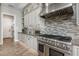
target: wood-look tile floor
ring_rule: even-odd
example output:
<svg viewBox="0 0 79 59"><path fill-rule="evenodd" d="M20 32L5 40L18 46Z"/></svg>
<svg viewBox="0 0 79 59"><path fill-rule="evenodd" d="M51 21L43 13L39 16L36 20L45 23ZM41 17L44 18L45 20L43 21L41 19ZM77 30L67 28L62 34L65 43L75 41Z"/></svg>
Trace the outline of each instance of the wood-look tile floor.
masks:
<svg viewBox="0 0 79 59"><path fill-rule="evenodd" d="M3 46L0 46L0 56L37 56L37 52L34 50L30 48L25 47L18 42L16 42L14 43L12 39L4 39L3 42L4 42Z"/></svg>

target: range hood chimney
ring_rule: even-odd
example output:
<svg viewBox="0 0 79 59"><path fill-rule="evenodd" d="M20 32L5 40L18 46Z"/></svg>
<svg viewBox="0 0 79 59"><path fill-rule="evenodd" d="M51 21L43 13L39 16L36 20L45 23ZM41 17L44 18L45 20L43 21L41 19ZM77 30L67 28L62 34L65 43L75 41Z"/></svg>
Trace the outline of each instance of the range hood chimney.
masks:
<svg viewBox="0 0 79 59"><path fill-rule="evenodd" d="M66 15L71 16L73 15L73 11L72 4L66 3L43 3L42 6L42 12L40 14L41 17L47 19L52 18L58 16Z"/></svg>

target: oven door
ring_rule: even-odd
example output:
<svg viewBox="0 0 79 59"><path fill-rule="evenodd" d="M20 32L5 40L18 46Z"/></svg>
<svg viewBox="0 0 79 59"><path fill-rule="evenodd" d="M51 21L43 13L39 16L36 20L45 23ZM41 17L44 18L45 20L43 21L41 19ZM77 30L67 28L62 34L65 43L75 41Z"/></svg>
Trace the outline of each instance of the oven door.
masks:
<svg viewBox="0 0 79 59"><path fill-rule="evenodd" d="M47 56L70 56L70 54L64 52L59 49L49 45L46 45L45 50L46 53L44 54Z"/></svg>
<svg viewBox="0 0 79 59"><path fill-rule="evenodd" d="M41 56L45 56L45 44L44 43L39 41L38 44L38 55Z"/></svg>

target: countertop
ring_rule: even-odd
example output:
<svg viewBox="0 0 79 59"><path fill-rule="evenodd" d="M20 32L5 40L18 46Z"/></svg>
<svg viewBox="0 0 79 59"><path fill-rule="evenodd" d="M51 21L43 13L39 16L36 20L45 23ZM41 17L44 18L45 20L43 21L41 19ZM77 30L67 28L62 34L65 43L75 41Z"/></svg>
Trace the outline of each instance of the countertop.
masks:
<svg viewBox="0 0 79 59"><path fill-rule="evenodd" d="M71 42L72 38L67 36L55 35L54 35L42 34L43 35L38 35L44 37L51 39L53 39L65 42Z"/></svg>
<svg viewBox="0 0 79 59"><path fill-rule="evenodd" d="M26 35L35 36L40 36L38 35L27 34L20 32L17 33L20 34Z"/></svg>
<svg viewBox="0 0 79 59"><path fill-rule="evenodd" d="M72 45L74 45L79 46L79 39L72 39L71 43L72 41ZM33 36L42 36L40 35L35 35L25 34L21 32L18 32L21 34Z"/></svg>

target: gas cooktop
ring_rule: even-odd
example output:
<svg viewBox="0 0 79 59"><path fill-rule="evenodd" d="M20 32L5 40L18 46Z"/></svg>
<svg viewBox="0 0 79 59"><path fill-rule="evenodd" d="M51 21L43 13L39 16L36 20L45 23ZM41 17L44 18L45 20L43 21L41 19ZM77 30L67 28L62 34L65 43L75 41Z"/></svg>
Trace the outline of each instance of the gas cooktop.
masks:
<svg viewBox="0 0 79 59"><path fill-rule="evenodd" d="M66 42L71 42L72 38L67 36L66 36L54 35L43 34L39 35L39 36L52 39L58 40Z"/></svg>

